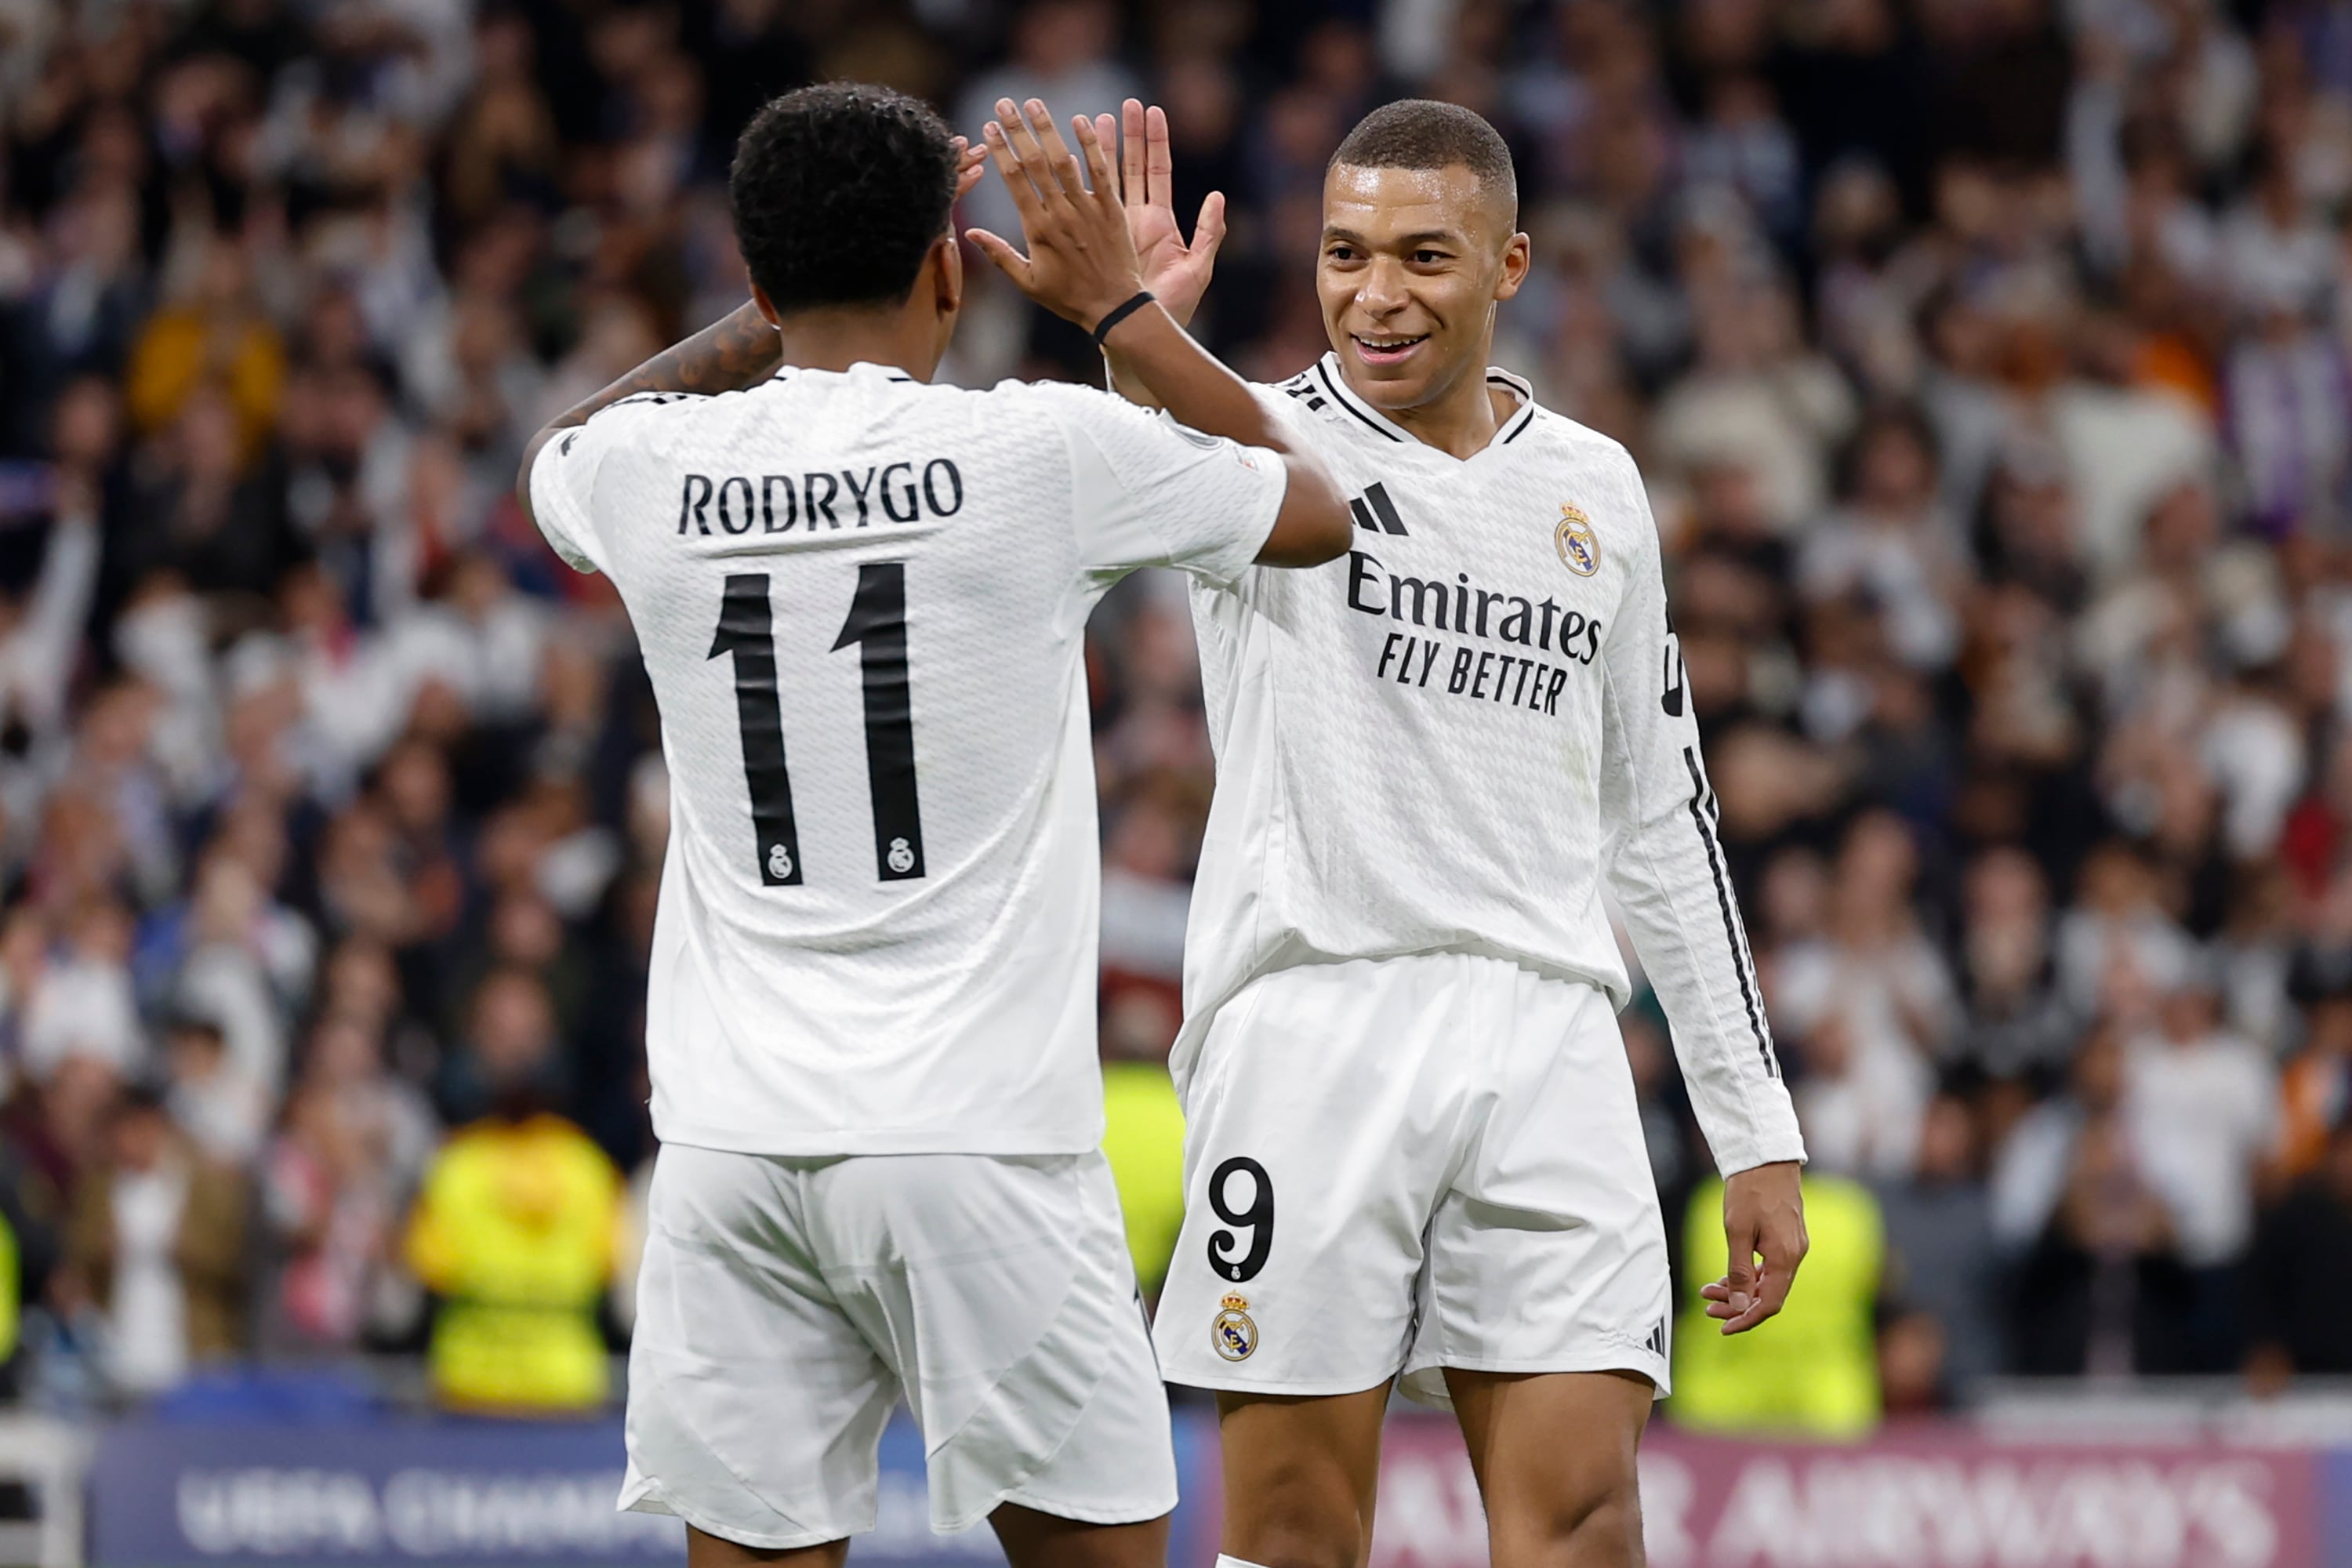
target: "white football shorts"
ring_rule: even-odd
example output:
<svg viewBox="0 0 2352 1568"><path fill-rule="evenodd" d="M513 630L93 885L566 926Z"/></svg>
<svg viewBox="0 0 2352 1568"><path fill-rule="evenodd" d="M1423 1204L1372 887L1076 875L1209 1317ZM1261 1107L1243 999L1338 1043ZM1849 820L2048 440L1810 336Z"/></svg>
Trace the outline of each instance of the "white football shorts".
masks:
<svg viewBox="0 0 2352 1568"><path fill-rule="evenodd" d="M872 1531L877 1510L878 1438L902 1394L924 1434L932 1525L943 1532L971 1527L1005 1501L1085 1523L1129 1523L1160 1518L1176 1505L1176 1476L1166 1400L1142 1317L1112 1177L1102 1154L1019 1157L932 1153L815 1159L729 1153L672 1143L661 1149L654 1178L630 1362L623 1509L677 1515L704 1531L751 1547L784 1550Z"/></svg>
<svg viewBox="0 0 2352 1568"><path fill-rule="evenodd" d="M1494 959L1454 953L1294 966L1257 978L1218 1010L1181 1086L1187 1117L1186 1218L1154 1326L1162 1366L1170 1382L1223 1390L1312 1396L1362 1391L1393 1379L1416 1401L1449 1405L1442 1369L1521 1373L1631 1370L1667 1391L1671 1295L1664 1231L1622 1041L1606 994Z"/></svg>

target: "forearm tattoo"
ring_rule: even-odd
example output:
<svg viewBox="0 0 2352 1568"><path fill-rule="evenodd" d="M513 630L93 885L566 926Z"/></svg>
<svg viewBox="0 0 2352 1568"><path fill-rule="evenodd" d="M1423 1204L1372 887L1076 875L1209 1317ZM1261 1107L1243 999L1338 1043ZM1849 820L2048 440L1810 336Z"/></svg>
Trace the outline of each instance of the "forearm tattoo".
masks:
<svg viewBox="0 0 2352 1568"><path fill-rule="evenodd" d="M578 426L603 407L643 392L684 392L707 395L746 388L773 373L782 363L781 340L776 329L766 321L750 301L707 329L655 356L554 419L552 427Z"/></svg>

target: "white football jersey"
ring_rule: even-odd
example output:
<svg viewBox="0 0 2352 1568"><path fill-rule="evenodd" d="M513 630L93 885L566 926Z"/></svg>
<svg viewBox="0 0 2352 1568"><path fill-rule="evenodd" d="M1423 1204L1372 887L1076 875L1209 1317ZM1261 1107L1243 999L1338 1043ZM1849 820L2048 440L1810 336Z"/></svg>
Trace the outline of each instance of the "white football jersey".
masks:
<svg viewBox="0 0 2352 1568"><path fill-rule="evenodd" d="M1659 542L1635 465L1621 445L1536 405L1527 384L1496 370L1488 378L1521 403L1485 450L1464 461L1415 439L1344 386L1336 355L1311 370L1259 395L1349 493L1359 533L1348 557L1306 572L1248 571L1237 583L1192 590L1219 779L1192 906L1186 961L1187 1022L1174 1064L1184 1074L1215 1010L1253 977L1291 964L1441 951L1492 955L1603 988L1622 1006L1630 984L1601 900L1605 878L1664 1006L1693 1102L1723 1170L1802 1156L1729 879L1664 595Z"/></svg>
<svg viewBox="0 0 2352 1568"><path fill-rule="evenodd" d="M1128 570L1160 563L1228 582L1247 569L1271 531L1286 486L1279 457L1198 435L1093 390L1008 383L984 393L924 384L863 363L845 374L789 370L751 390L717 395L644 395L617 403L544 446L530 478L537 522L570 563L610 575L625 603L657 700L671 788L671 826L653 945L646 1023L655 1129L663 1141L760 1154L1083 1152L1101 1137L1096 995L1099 853L1082 639L1090 607Z"/></svg>

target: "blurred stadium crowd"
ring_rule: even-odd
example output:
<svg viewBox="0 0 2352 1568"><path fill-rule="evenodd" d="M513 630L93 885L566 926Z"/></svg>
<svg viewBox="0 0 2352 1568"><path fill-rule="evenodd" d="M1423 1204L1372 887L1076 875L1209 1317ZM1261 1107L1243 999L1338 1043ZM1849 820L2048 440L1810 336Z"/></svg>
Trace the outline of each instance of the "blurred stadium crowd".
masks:
<svg viewBox="0 0 2352 1568"><path fill-rule="evenodd" d="M541 421L742 298L722 188L733 133L765 96L816 76L878 79L932 97L973 133L1002 93L1094 111L1141 93L1171 111L1181 213L1224 189L1234 229L1200 330L1246 374L1280 379L1324 349L1310 279L1323 160L1364 109L1413 91L1477 107L1512 141L1537 266L1496 345L1552 405L1626 442L1650 479L1692 682L1772 1016L1812 1147L1816 1252L1792 1314L1757 1342L1805 1377L1728 1394L1695 1358L1686 1408L1726 1423L1846 1426L1950 1403L1995 1373L2352 1371L2352 3L2263 0L0 0L0 1199L18 1392L43 1400L164 1393L211 1360L423 1349L453 1401L556 1406L600 1398L649 1139L639 1020L667 805L653 706L614 596L559 566L508 494L522 442ZM1186 887L1213 781L1181 584L1143 580L1106 604L1091 648L1106 855L1103 1025L1117 1156L1147 1278L1172 1236L1178 1122L1160 1065L1176 1027ZM1705 1246L1711 1200L1662 1024L1645 999L1626 1023L1673 1229ZM951 374L1092 376L1084 340L980 276ZM965 216L1012 233L990 184Z"/></svg>

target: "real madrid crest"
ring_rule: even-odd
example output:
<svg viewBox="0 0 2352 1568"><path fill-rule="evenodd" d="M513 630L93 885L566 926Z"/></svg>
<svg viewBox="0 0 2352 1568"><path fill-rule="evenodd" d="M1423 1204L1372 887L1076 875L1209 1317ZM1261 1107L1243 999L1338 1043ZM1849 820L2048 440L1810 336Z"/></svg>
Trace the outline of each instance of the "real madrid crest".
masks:
<svg viewBox="0 0 2352 1568"><path fill-rule="evenodd" d="M1213 1322L1213 1340L1218 1354L1229 1361L1237 1362L1247 1359L1258 1346L1258 1330L1248 1312L1249 1300L1237 1293L1228 1293L1222 1300L1221 1310Z"/></svg>
<svg viewBox="0 0 2352 1568"><path fill-rule="evenodd" d="M1573 504L1561 503L1560 519L1555 531L1555 545L1562 562L1571 572L1583 576L1591 576L1597 572L1600 563L1599 542L1590 518Z"/></svg>

